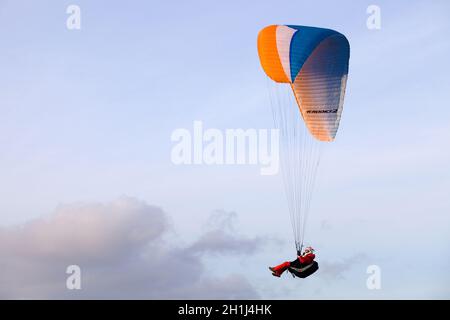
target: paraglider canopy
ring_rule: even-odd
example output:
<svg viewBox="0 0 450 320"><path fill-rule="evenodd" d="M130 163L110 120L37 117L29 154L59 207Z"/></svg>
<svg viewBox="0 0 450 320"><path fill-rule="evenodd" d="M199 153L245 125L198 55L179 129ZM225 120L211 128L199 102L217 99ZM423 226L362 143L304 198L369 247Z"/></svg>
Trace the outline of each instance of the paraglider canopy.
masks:
<svg viewBox="0 0 450 320"><path fill-rule="evenodd" d="M349 43L345 36L338 32L330 29L291 25L271 25L264 28L259 32L257 41L260 63L269 80L269 87L274 87L270 97L274 123L280 131L281 166L296 248L301 251L304 240L306 222L310 207L317 169L320 161L322 145L334 140L339 127L342 112L347 79L350 51Z"/></svg>
<svg viewBox="0 0 450 320"><path fill-rule="evenodd" d="M350 49L349 44L345 36L333 30L313 27L289 25L271 25L261 30L258 36L258 51L261 64L266 74L274 81L280 83L289 83L292 88L303 119L311 134L320 141L333 141L337 132L341 115L348 72L348 65Z"/></svg>

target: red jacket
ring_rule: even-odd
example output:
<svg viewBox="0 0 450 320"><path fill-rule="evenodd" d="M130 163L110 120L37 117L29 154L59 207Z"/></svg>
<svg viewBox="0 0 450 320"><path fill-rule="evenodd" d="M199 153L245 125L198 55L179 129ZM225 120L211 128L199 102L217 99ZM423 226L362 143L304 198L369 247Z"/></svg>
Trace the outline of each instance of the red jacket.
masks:
<svg viewBox="0 0 450 320"><path fill-rule="evenodd" d="M315 255L313 253L309 253L309 254L302 256L298 256L298 258L301 264L303 265L307 265L312 263L315 258Z"/></svg>

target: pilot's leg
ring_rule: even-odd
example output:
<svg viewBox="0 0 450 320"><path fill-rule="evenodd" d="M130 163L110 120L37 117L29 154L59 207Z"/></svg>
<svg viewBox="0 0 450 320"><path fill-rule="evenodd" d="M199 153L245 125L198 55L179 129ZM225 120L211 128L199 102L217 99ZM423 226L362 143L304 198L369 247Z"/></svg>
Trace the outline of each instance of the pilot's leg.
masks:
<svg viewBox="0 0 450 320"><path fill-rule="evenodd" d="M290 266L290 262L287 261L277 266L273 267L269 267L269 268L273 273L273 275L278 277Z"/></svg>
<svg viewBox="0 0 450 320"><path fill-rule="evenodd" d="M290 262L290 266L294 267L295 268L300 268L302 267L300 262L298 258L296 259L295 260Z"/></svg>

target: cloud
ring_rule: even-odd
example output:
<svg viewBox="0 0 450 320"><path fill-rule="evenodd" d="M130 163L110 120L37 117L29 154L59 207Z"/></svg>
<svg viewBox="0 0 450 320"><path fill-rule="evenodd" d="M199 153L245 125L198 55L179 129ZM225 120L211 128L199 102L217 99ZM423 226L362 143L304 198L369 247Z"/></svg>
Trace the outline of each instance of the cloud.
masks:
<svg viewBox="0 0 450 320"><path fill-rule="evenodd" d="M319 272L320 277L326 280L330 281L344 279L347 272L349 272L354 265L361 263L367 259L366 255L362 253L358 253L344 258L338 261L321 261L320 266L320 274Z"/></svg>
<svg viewBox="0 0 450 320"><path fill-rule="evenodd" d="M79 298L88 299L92 298L181 299L199 299L203 298L224 299L238 298L242 299L257 298L258 293L243 275L231 273L217 278L208 275L201 257L208 254L246 254L255 252L258 248L257 240L240 236L234 230L235 213L215 212L209 222L212 226L192 244L185 247L172 245L166 238L172 228L168 222L167 214L159 208L131 198L124 197L107 204L76 204L59 206L53 215L32 221L21 226L0 229L0 298L6 299L31 298L46 299L59 298L64 299ZM67 267L72 264L79 265L82 273L82 290L66 290L65 283L68 276L65 272Z"/></svg>
<svg viewBox="0 0 450 320"><path fill-rule="evenodd" d="M332 225L330 221L325 219L323 219L320 223L320 229L323 230L330 230L332 229Z"/></svg>
<svg viewBox="0 0 450 320"><path fill-rule="evenodd" d="M193 252L202 253L219 253L242 254L251 254L256 252L261 246L265 242L264 239L258 237L252 238L248 238L240 235L234 230L235 221L237 217L236 213L232 212L216 211L211 216L207 224L209 230L202 235L190 248Z"/></svg>

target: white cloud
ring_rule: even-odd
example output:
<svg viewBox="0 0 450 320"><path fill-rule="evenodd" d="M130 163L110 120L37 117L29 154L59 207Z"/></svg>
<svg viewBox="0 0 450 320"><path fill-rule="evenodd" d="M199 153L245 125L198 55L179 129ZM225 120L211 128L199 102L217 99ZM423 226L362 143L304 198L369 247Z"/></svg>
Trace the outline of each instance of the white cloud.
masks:
<svg viewBox="0 0 450 320"><path fill-rule="evenodd" d="M210 218L208 222L208 229L189 249L194 252L203 253L220 253L243 254L253 254L264 243L264 239L258 237L252 238L241 236L234 230L234 226L236 217L236 213L232 212L216 211Z"/></svg>
<svg viewBox="0 0 450 320"><path fill-rule="evenodd" d="M166 239L171 229L166 215L161 209L132 198L124 197L107 204L78 204L59 206L55 213L45 218L35 220L19 227L11 227L0 229L0 254L1 258L0 297L5 299L26 298L122 298L183 299L206 298L257 298L258 294L251 284L240 274L226 274L218 279L208 275L200 254L222 253L245 254L252 253L258 248L256 239L242 238L233 231L233 215L222 212L215 213L214 218L222 221L203 235L192 245L181 247L173 245ZM70 291L65 288L66 267L71 264L80 265L82 272L82 289L78 291ZM224 222L228 227L222 229Z"/></svg>
<svg viewBox="0 0 450 320"><path fill-rule="evenodd" d="M352 267L360 264L367 259L366 254L359 253L346 257L345 257L338 261L331 261L323 260L320 265L320 272L319 277L325 280L329 281L340 280L345 279L345 275L351 271Z"/></svg>

